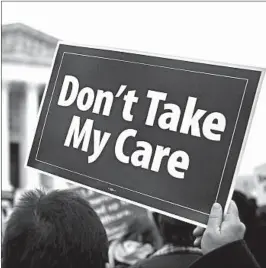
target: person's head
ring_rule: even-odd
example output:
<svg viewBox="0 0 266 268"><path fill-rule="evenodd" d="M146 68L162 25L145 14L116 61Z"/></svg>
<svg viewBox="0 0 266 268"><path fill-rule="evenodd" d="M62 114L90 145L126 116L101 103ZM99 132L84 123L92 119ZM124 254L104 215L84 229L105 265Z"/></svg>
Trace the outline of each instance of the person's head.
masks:
<svg viewBox="0 0 266 268"><path fill-rule="evenodd" d="M146 258L154 252L154 248L153 245L156 239L155 235L156 227L150 219L145 215L140 215L142 216L137 216L130 219L125 230L124 235L120 238L111 242L109 250L110 261L111 267L119 267L123 264L125 267L133 265L138 262Z"/></svg>
<svg viewBox="0 0 266 268"><path fill-rule="evenodd" d="M256 215L257 207L255 200L249 198L242 193L238 191L234 191L232 198L235 202L237 206L238 207L240 220L246 225L247 229L253 225L256 219Z"/></svg>
<svg viewBox="0 0 266 268"><path fill-rule="evenodd" d="M6 227L3 242L2 262L3 268L15 268L19 267L32 268L88 268L103 268L108 261L108 242L105 230L99 218L87 201L72 191L67 190L59 191L53 191L47 194L39 190L35 190L24 194L11 215Z"/></svg>
<svg viewBox="0 0 266 268"><path fill-rule="evenodd" d="M261 221L266 223L266 205L262 205L264 206L258 207L257 212L258 216Z"/></svg>
<svg viewBox="0 0 266 268"><path fill-rule="evenodd" d="M126 229L125 235L123 236L123 240L131 240L139 242L144 244L146 243L153 244L154 242L155 236L154 232L155 226L152 225L152 223L147 216L139 216L141 217L136 217L131 220L128 225Z"/></svg>
<svg viewBox="0 0 266 268"><path fill-rule="evenodd" d="M180 220L168 217L161 214L155 213L154 214L154 219L157 226L162 237L164 245L165 244L172 244L176 246L181 246L188 247L193 246L194 239L193 235L193 231L195 227L195 226L185 222L180 221Z"/></svg>

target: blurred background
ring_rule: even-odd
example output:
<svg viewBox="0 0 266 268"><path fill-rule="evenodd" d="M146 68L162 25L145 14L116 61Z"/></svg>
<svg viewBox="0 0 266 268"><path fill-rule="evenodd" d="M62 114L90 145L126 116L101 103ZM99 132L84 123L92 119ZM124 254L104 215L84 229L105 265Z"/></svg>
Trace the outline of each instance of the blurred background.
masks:
<svg viewBox="0 0 266 268"><path fill-rule="evenodd" d="M73 33L77 31L83 36L87 34L87 28L68 27L69 31L67 36L64 24L55 22L60 18L59 13L49 13L48 8L44 12L39 4L30 6L25 5L21 6L17 3L3 3L2 46L2 159L2 172L1 176L2 186L2 220L7 219L21 194L30 189L36 188L43 188L47 190L76 187L62 179L49 176L24 167L35 129L38 111L40 106L46 84L49 78L51 65L56 46L59 39L55 36L51 36L50 32L56 33L51 28L57 28L57 32L64 36L64 40L70 40ZM266 87L264 83L259 99L257 108L254 115L254 122L251 127L251 133L247 141L247 145L239 171L236 185L236 189L249 198L253 198L256 202L258 207L265 210L266 200L266 138L265 118L266 112ZM135 215L149 217L149 213L142 209L110 197L89 190L78 188L80 192L86 196L101 218L106 227L109 236L111 240L121 236L128 223ZM40 31L41 24L50 26L51 32ZM160 53L160 48L153 48L143 47L143 50ZM101 6L95 9L92 5L91 13L103 11ZM68 17L64 17L64 21L67 25ZM130 48L130 44L126 44L123 48ZM72 7L68 6L68 15ZM109 29L105 28L106 36ZM18 18L18 12L23 15ZM31 13L35 20L31 20ZM38 30L34 26L38 24ZM98 35L102 36L100 30ZM99 41L99 45L104 45ZM141 48L136 45L136 49ZM51 18L53 22L49 23Z"/></svg>

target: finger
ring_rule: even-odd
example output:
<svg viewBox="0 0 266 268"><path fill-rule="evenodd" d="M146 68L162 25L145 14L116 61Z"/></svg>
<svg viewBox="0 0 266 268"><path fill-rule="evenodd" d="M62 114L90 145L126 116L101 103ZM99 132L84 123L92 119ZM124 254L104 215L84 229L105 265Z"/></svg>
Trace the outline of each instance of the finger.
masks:
<svg viewBox="0 0 266 268"><path fill-rule="evenodd" d="M201 236L204 232L205 230L205 228L198 226L194 229L193 234L195 237Z"/></svg>
<svg viewBox="0 0 266 268"><path fill-rule="evenodd" d="M236 204L233 200L231 201L226 214L225 213L224 219L225 221L232 220L239 220L239 214L238 209Z"/></svg>
<svg viewBox="0 0 266 268"><path fill-rule="evenodd" d="M202 238L202 235L201 237L197 237L194 241L194 246L199 247L200 247Z"/></svg>
<svg viewBox="0 0 266 268"><path fill-rule="evenodd" d="M209 228L213 230L219 230L222 222L223 216L222 208L220 204L218 203L214 203L214 205L212 207L209 217L207 227L208 230Z"/></svg>

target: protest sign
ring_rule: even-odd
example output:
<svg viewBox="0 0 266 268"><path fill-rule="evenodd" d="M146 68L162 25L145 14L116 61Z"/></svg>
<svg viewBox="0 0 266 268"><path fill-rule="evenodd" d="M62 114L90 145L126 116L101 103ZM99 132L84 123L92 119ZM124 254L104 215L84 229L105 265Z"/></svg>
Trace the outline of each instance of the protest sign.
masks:
<svg viewBox="0 0 266 268"><path fill-rule="evenodd" d="M60 44L57 49L50 80L46 89L37 127L27 165L47 173L62 177L80 184L154 210L205 227L212 204L217 201L225 207L233 191L233 182L249 124L263 74L262 69L229 66L117 51Z"/></svg>
<svg viewBox="0 0 266 268"><path fill-rule="evenodd" d="M91 206L95 211L98 215L105 228L109 241L117 239L121 237L127 230L127 228L134 218L139 217L143 217L143 219L147 218L148 221L148 216L146 210L140 207L135 206L129 203L95 191L88 189L79 187L81 188L75 188L75 192L76 191L87 200L88 200Z"/></svg>

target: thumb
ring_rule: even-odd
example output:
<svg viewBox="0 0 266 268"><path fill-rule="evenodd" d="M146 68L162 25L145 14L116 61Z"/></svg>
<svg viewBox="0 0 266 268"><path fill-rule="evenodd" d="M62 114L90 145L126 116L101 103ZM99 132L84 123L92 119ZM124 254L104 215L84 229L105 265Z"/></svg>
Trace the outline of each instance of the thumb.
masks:
<svg viewBox="0 0 266 268"><path fill-rule="evenodd" d="M219 230L222 222L223 216L222 208L220 204L218 203L214 203L214 205L213 205L210 213L208 222L207 227L208 228L215 230Z"/></svg>
<svg viewBox="0 0 266 268"><path fill-rule="evenodd" d="M239 214L238 209L235 202L232 200L230 203L229 207L226 214L225 213L224 219L225 221L233 219L239 219Z"/></svg>

